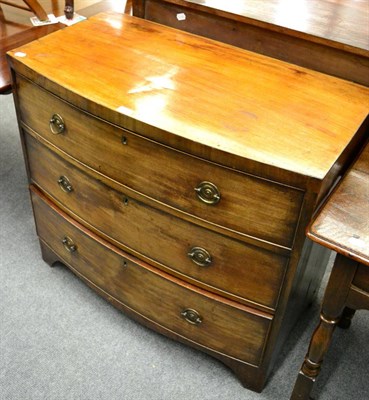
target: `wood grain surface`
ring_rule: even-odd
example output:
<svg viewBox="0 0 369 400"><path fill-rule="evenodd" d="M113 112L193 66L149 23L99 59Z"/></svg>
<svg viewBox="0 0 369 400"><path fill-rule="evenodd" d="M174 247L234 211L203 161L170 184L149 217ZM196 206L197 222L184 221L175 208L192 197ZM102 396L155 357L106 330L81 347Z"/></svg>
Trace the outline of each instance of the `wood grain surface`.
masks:
<svg viewBox="0 0 369 400"><path fill-rule="evenodd" d="M259 1L248 1L244 0L228 1L211 0L207 1L165 0L134 0L133 5L133 15L158 23L230 44L251 51L361 84L369 87L369 4L364 0L354 2L350 1L303 0L291 1L287 0Z"/></svg>
<svg viewBox="0 0 369 400"><path fill-rule="evenodd" d="M322 180L326 176L368 115L369 105L369 89L285 63L129 16L112 13L105 13L39 40L37 45L30 44L9 53L13 62L22 61L21 73L34 70L48 80L107 109L112 113L120 113L125 117L128 125L136 126L138 132L143 125L149 125L152 136L159 136L168 131L181 138L274 167ZM136 124L131 120L139 120L140 124ZM97 32L92 37L90 31Z"/></svg>
<svg viewBox="0 0 369 400"><path fill-rule="evenodd" d="M343 47L347 45L360 49L369 51L369 6L367 0L358 0L354 1L348 0L270 0L266 1L252 0L235 0L231 1L213 0L164 0L179 4L191 3L202 7L206 7L232 14L254 19L254 23L263 22L275 25L276 29L286 28L294 31L298 34L310 34L317 41L327 40L335 42L337 46Z"/></svg>
<svg viewBox="0 0 369 400"><path fill-rule="evenodd" d="M369 145L368 143L356 162L346 175L312 224L308 232L308 236L313 240L363 264L369 266Z"/></svg>

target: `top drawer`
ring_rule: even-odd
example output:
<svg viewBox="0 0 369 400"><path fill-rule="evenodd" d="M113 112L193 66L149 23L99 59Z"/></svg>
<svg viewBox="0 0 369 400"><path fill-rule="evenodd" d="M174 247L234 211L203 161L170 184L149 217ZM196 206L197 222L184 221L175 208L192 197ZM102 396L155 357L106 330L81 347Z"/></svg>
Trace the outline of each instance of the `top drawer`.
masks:
<svg viewBox="0 0 369 400"><path fill-rule="evenodd" d="M17 83L21 117L22 122L60 149L84 164L130 188L170 206L225 228L287 247L292 247L296 227L303 198L303 192L292 188L244 174L192 156L147 139L96 118L73 107L35 85L18 76ZM58 129L57 124L50 124L50 120L55 113L62 116L65 125L61 133L55 133Z"/></svg>

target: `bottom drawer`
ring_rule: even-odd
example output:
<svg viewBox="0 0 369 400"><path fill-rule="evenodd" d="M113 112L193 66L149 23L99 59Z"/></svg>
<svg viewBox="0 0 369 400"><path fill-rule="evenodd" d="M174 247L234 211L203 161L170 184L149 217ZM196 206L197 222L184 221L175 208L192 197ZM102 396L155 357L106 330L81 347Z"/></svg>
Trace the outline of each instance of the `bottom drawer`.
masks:
<svg viewBox="0 0 369 400"><path fill-rule="evenodd" d="M269 315L212 294L185 283L134 258L107 243L88 231L58 209L35 188L31 187L32 200L38 235L65 263L95 285L137 313L199 345L254 365L260 365L272 318Z"/></svg>

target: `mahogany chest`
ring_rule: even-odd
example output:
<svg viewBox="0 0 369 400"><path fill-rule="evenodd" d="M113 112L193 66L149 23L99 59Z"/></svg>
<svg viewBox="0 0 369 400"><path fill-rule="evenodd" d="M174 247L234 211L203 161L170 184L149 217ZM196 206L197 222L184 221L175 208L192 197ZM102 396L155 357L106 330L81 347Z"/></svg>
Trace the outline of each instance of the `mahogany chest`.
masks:
<svg viewBox="0 0 369 400"><path fill-rule="evenodd" d="M8 53L20 130L28 173L35 220L44 260L51 265L60 260L103 297L135 319L159 332L210 354L231 367L246 387L260 392L288 331L316 294L328 256L304 238L304 230L312 214L342 172L347 168L368 134L369 89L230 46L126 15L104 13Z"/></svg>

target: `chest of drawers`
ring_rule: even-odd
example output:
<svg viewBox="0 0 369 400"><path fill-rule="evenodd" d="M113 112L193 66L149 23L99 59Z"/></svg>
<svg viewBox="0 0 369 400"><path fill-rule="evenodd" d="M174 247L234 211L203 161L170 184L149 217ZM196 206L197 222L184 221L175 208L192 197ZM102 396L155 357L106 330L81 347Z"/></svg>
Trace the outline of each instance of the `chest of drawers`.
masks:
<svg viewBox="0 0 369 400"><path fill-rule="evenodd" d="M106 13L10 52L8 57L12 72L20 130L29 179L33 209L43 257L49 264L60 260L102 296L140 322L163 334L211 354L232 368L245 386L257 391L262 389L283 341L299 315L312 300L322 277L328 255L304 240L304 229L312 214L341 172L349 165L368 133L369 92L366 88L130 16Z"/></svg>

